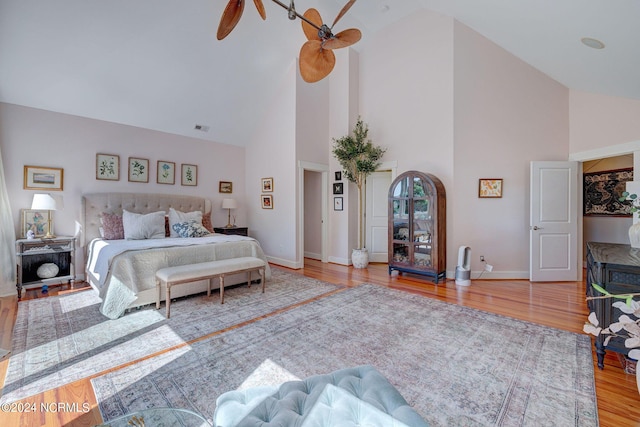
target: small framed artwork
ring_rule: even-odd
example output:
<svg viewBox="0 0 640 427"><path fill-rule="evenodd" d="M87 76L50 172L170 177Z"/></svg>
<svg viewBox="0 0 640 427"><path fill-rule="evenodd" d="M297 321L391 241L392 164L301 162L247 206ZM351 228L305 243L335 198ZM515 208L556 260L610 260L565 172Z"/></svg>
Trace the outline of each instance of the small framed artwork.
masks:
<svg viewBox="0 0 640 427"><path fill-rule="evenodd" d="M273 184L274 186L273 178L262 178L261 183L262 181L262 192L273 192Z"/></svg>
<svg viewBox="0 0 640 427"><path fill-rule="evenodd" d="M187 164L181 164L181 185L186 186L197 186L197 165Z"/></svg>
<svg viewBox="0 0 640 427"><path fill-rule="evenodd" d="M261 205L262 209L273 209L273 196L271 195L261 195Z"/></svg>
<svg viewBox="0 0 640 427"><path fill-rule="evenodd" d="M24 189L36 189L34 190L44 189L58 191L63 191L63 168L54 168L34 166L24 166L24 183L23 185Z"/></svg>
<svg viewBox="0 0 640 427"><path fill-rule="evenodd" d="M334 172L335 177L335 181L341 181L342 179L342 173L341 171L338 171Z"/></svg>
<svg viewBox="0 0 640 427"><path fill-rule="evenodd" d="M41 237L50 232L49 228L51 223L51 211L47 210L42 210L22 209L21 233L21 237L25 239L29 230L34 232L35 237Z"/></svg>
<svg viewBox="0 0 640 427"><path fill-rule="evenodd" d="M138 182L149 183L149 160L142 158L129 157L128 162L129 162L128 171L128 181L133 182Z"/></svg>
<svg viewBox="0 0 640 427"><path fill-rule="evenodd" d="M118 181L120 178L120 162L119 155L106 154L98 153L96 156L96 179L101 180L109 180Z"/></svg>
<svg viewBox="0 0 640 427"><path fill-rule="evenodd" d="M219 193L232 193L232 182L224 181L219 181Z"/></svg>
<svg viewBox="0 0 640 427"><path fill-rule="evenodd" d="M479 198L501 198L503 189L503 180L495 178L484 178L479 180Z"/></svg>
<svg viewBox="0 0 640 427"><path fill-rule="evenodd" d="M159 160L157 163L157 183L162 184L168 184L172 185L175 184L175 162L172 162Z"/></svg>
<svg viewBox="0 0 640 427"><path fill-rule="evenodd" d="M339 195L343 194L343 183L341 182L337 183L333 183L333 194L335 195Z"/></svg>
<svg viewBox="0 0 640 427"><path fill-rule="evenodd" d="M343 197L334 197L334 211L342 211L343 209Z"/></svg>

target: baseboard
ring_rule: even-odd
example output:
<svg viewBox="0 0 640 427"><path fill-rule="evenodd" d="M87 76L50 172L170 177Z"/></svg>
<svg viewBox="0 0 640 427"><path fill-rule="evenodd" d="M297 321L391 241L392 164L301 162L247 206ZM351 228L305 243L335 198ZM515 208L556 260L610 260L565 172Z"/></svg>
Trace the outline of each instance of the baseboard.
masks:
<svg viewBox="0 0 640 427"><path fill-rule="evenodd" d="M267 256L267 261L271 264L273 264L293 269L299 269L304 267L304 261L301 262L303 263L278 258L269 256Z"/></svg>
<svg viewBox="0 0 640 427"><path fill-rule="evenodd" d="M329 262L332 263L343 265L351 265L351 263L350 259L341 258L335 257L329 257Z"/></svg>
<svg viewBox="0 0 640 427"><path fill-rule="evenodd" d="M485 279L504 280L529 280L529 271L494 271L490 272L486 271L471 271L470 276L471 280ZM455 279L455 271L447 271L447 279Z"/></svg>
<svg viewBox="0 0 640 427"><path fill-rule="evenodd" d="M304 257L307 258L321 261L322 257L321 254L309 252L304 251Z"/></svg>

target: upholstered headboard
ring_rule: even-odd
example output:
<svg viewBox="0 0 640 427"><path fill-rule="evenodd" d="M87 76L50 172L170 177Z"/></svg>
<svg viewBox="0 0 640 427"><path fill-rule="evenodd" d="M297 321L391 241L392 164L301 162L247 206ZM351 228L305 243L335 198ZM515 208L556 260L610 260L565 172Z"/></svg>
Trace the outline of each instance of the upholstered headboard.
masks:
<svg viewBox="0 0 640 427"><path fill-rule="evenodd" d="M182 212L201 211L205 214L211 211L211 201L202 197L179 195L136 193L90 193L82 196L81 218L82 224L82 238L81 245L84 246L93 239L100 237L101 216L103 212L122 214L123 209L132 212L145 214L160 211L169 212L170 207Z"/></svg>

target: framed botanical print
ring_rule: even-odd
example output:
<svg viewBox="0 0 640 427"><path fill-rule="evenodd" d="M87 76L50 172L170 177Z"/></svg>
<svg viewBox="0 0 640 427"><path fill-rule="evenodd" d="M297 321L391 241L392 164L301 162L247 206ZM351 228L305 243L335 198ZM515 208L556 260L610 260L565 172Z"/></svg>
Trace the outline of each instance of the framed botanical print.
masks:
<svg viewBox="0 0 640 427"><path fill-rule="evenodd" d="M343 209L343 197L334 197L334 211L342 211Z"/></svg>
<svg viewBox="0 0 640 427"><path fill-rule="evenodd" d="M262 184L262 192L273 192L273 184L274 186L273 178L262 178L261 182Z"/></svg>
<svg viewBox="0 0 640 427"><path fill-rule="evenodd" d="M181 164L181 185L186 186L197 186L197 165L185 164Z"/></svg>
<svg viewBox="0 0 640 427"><path fill-rule="evenodd" d="M273 209L273 196L271 195L261 195L261 205L262 209Z"/></svg>
<svg viewBox="0 0 640 427"><path fill-rule="evenodd" d="M175 162L172 162L159 160L157 163L157 183L162 184L168 184L172 185L175 184Z"/></svg>
<svg viewBox="0 0 640 427"><path fill-rule="evenodd" d="M22 209L21 234L21 238L26 238L28 230L30 230L34 232L35 237L41 237L50 232L49 228L51 224L51 211L46 210Z"/></svg>
<svg viewBox="0 0 640 427"><path fill-rule="evenodd" d="M97 153L96 158L96 179L101 180L109 180L118 181L120 178L120 162L119 155Z"/></svg>
<svg viewBox="0 0 640 427"><path fill-rule="evenodd" d="M502 184L503 180L495 178L484 178L479 180L479 198L502 198Z"/></svg>
<svg viewBox="0 0 640 427"><path fill-rule="evenodd" d="M58 191L62 191L63 187L63 168L56 168L33 166L24 166L24 189L31 189L38 190L42 189Z"/></svg>
<svg viewBox="0 0 640 427"><path fill-rule="evenodd" d="M131 182L139 182L148 183L149 179L149 159L130 157L129 156L128 179Z"/></svg>

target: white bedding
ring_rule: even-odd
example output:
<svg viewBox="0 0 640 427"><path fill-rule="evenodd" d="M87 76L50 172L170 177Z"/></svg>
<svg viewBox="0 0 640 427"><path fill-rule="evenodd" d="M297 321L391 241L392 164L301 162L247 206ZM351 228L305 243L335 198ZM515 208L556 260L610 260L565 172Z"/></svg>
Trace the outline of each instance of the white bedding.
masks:
<svg viewBox="0 0 640 427"><path fill-rule="evenodd" d="M155 273L159 268L247 256L252 256L260 258L267 262L266 258L258 242L252 238L243 236L217 234L198 238L175 238L136 240L112 240L94 239L89 245L86 271L88 280L99 292L102 302L100 312L111 319L121 316L130 305L135 302L139 293L155 289ZM267 263L266 277L270 279L270 270Z"/></svg>

